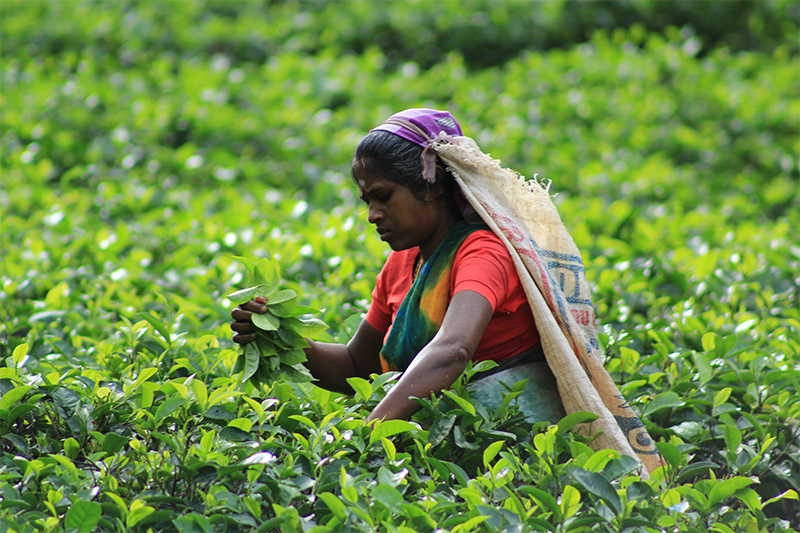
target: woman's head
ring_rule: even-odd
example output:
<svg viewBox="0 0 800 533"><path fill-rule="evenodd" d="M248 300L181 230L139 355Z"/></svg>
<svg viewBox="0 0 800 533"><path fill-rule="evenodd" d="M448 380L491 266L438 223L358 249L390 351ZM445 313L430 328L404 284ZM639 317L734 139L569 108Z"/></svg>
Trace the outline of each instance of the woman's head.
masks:
<svg viewBox="0 0 800 533"><path fill-rule="evenodd" d="M454 136L462 136L460 126L448 112L429 109L409 109L396 114L367 134L357 148L354 162L378 172L382 177L410 189L419 201L427 201L442 195L449 207L455 208L454 191L456 187L453 177L435 153L428 149L431 141L441 135Z"/></svg>
<svg viewBox="0 0 800 533"><path fill-rule="evenodd" d="M421 158L423 148L394 134L383 131L372 131L363 138L356 151L355 158L360 164L377 172L386 179L399 184L410 189L419 200L424 201L438 195L434 194L453 179L441 164L437 164L436 179L432 184L424 179Z"/></svg>

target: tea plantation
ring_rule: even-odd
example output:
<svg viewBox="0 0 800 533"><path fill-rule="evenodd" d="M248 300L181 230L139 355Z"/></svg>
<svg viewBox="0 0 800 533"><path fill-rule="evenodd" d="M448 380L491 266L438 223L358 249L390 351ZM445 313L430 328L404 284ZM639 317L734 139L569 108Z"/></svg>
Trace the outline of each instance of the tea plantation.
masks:
<svg viewBox="0 0 800 533"><path fill-rule="evenodd" d="M35 2L2 0L0 15L0 532L162 531L355 532L698 532L791 531L800 527L800 77L797 2L548 1L354 2ZM302 311L330 326L316 338L345 341L369 304L371 289L388 250L368 224L348 172L359 137L394 112L409 107L447 108L484 150L524 175L548 180L563 220L584 255L609 371L658 444L665 464L645 481L630 458L589 448L591 438L570 430L586 416L577 413L552 426L525 423L510 391L498 412L471 402L462 382L440 397L419 400L424 408L411 420L366 426L363 420L392 384L392 373L352 381L355 397L338 396L306 383L243 384L228 324L232 304L225 296L250 285L238 257L277 259L283 288L297 291Z"/></svg>

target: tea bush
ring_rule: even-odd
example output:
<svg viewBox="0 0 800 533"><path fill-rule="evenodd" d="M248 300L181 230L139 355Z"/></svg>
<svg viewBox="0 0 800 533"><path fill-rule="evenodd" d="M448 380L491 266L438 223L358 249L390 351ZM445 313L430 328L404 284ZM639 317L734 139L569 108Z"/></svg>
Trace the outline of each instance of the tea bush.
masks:
<svg viewBox="0 0 800 533"><path fill-rule="evenodd" d="M29 57L66 53L87 53L86 41L96 42L89 54L111 54L110 60L126 65L149 61L166 52L183 56L225 54L237 60L261 63L289 49L306 55L327 51L359 54L376 45L392 66L410 60L428 69L454 52L458 52L472 69L496 66L516 57L521 51L567 48L590 39L595 30L637 27L637 31L662 33L668 28L688 28L705 50L725 47L735 51L757 51L769 53L782 46L798 52L797 32L800 21L800 6L790 0L744 0L709 2L698 0L598 0L590 2L571 0L508 0L500 3L487 0L427 3L417 1L384 3L360 2L346 5L334 0L231 2L216 0L201 0L174 5L125 0L102 6L91 4L55 6L42 3L32 6L18 0L5 1L4 11L14 13L14 23L6 25L6 44ZM96 20L96 25L85 24L86 19Z"/></svg>
<svg viewBox="0 0 800 533"><path fill-rule="evenodd" d="M595 531L785 531L799 526L800 454L798 450L800 327L799 75L795 3L544 3L536 11L521 3L172 3L4 3L0 4L3 40L0 217L0 524L12 531ZM639 479L629 458L593 450L570 428L592 416L574 413L551 428L525 423L514 404L515 387L497 413L472 403L462 384L440 398L418 400L424 407L413 419L365 427L363 419L391 385L393 374L351 382L356 396L342 397L303 383L244 384L233 370L238 355L227 326L231 303L224 296L248 285L236 256L278 259L286 286L332 327L319 338L346 340L368 305L372 286L387 251L369 227L349 181L349 161L361 135L396 110L414 106L448 108L484 149L523 174L549 179L562 217L584 255L610 372L657 442L665 463L647 482ZM699 24L703 9L737 22L729 34ZM576 17L605 23L564 24ZM500 27L508 50L495 45Z"/></svg>

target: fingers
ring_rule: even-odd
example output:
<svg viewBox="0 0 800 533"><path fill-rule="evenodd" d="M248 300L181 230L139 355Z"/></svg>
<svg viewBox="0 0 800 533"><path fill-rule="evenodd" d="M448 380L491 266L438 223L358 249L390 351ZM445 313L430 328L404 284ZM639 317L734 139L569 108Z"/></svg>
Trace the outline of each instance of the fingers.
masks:
<svg viewBox="0 0 800 533"><path fill-rule="evenodd" d="M240 308L234 308L231 313L232 318L237 322L252 322L252 311L246 311Z"/></svg>
<svg viewBox="0 0 800 533"><path fill-rule="evenodd" d="M236 343L242 345L255 341L257 335L255 326L249 321L245 322L241 321L235 321L230 323L230 328L237 334L231 339ZM246 313L250 316L250 312L241 312Z"/></svg>
<svg viewBox="0 0 800 533"><path fill-rule="evenodd" d="M266 300L261 298L265 303L261 303L253 300L249 301L232 310L231 315L234 320L238 322L252 322L252 312L263 314L268 310L265 304Z"/></svg>
<svg viewBox="0 0 800 533"><path fill-rule="evenodd" d="M234 332L241 333L254 333L256 330L256 326L250 322L238 321L238 320L230 323L230 327Z"/></svg>
<svg viewBox="0 0 800 533"><path fill-rule="evenodd" d="M230 328L237 333L232 339L235 343L243 345L251 342L255 340L257 335L255 326L252 322L252 313L264 314L267 310L267 299L263 297L259 296L247 302L232 310L231 315L234 321L230 323Z"/></svg>
<svg viewBox="0 0 800 533"><path fill-rule="evenodd" d="M258 334L253 333L249 334L238 334L233 336L232 340L236 343L242 345L252 342L256 339L257 335Z"/></svg>
<svg viewBox="0 0 800 533"><path fill-rule="evenodd" d="M258 296L256 300L251 300L239 306L239 309L259 313L261 314L266 313L267 309L266 303L266 299Z"/></svg>

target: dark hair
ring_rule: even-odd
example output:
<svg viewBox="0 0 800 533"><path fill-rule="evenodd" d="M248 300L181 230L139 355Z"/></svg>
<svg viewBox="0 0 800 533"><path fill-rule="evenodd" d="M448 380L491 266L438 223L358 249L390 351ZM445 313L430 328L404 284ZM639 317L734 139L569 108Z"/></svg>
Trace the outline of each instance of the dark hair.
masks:
<svg viewBox="0 0 800 533"><path fill-rule="evenodd" d="M448 206L457 213L454 194L455 181L452 175L440 159L436 156L436 178L434 183L429 183L423 178L421 156L423 148L412 142L385 131L372 131L363 138L356 150L355 160L377 172L385 179L399 184L410 189L416 198L421 201L427 201L431 196L440 187Z"/></svg>

